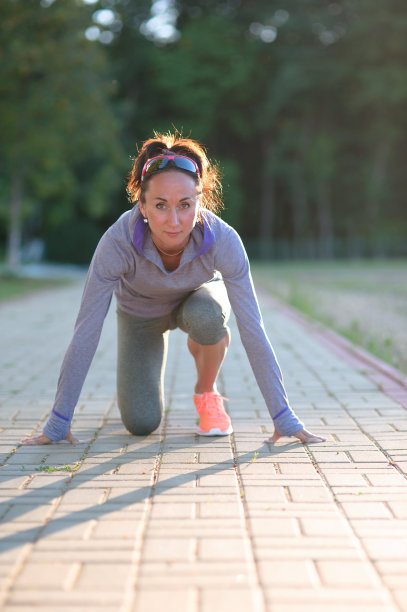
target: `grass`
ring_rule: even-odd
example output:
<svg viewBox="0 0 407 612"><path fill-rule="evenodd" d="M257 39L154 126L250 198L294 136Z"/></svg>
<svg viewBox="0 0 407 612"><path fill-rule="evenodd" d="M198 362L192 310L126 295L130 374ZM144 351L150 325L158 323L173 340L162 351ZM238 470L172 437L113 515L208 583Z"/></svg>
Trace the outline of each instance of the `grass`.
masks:
<svg viewBox="0 0 407 612"><path fill-rule="evenodd" d="M321 322L400 370L407 374L407 260L353 260L349 261L319 262L314 261L300 262L275 262L271 263L255 262L252 266L254 281L257 286L288 303L312 318Z"/></svg>
<svg viewBox="0 0 407 612"><path fill-rule="evenodd" d="M47 279L27 278L23 278L5 275L0 275L0 301L6 300L38 291L43 289L54 288L68 283L71 281L64 279Z"/></svg>
<svg viewBox="0 0 407 612"><path fill-rule="evenodd" d="M65 464L60 466L58 466L42 465L38 467L35 468L35 471L50 473L63 471L64 472L75 472L79 467L79 463L77 463L73 466ZM22 471L26 470L25 466L22 466L21 469Z"/></svg>
<svg viewBox="0 0 407 612"><path fill-rule="evenodd" d="M37 471L52 473L52 472L61 471L71 472L75 471L79 468L79 464L75 464L73 467L65 464L66 465L60 466L53 466L43 465L36 468L34 469Z"/></svg>
<svg viewBox="0 0 407 612"><path fill-rule="evenodd" d="M257 458L259 454L257 451L255 451L253 456L250 460L251 463L255 463L254 462Z"/></svg>

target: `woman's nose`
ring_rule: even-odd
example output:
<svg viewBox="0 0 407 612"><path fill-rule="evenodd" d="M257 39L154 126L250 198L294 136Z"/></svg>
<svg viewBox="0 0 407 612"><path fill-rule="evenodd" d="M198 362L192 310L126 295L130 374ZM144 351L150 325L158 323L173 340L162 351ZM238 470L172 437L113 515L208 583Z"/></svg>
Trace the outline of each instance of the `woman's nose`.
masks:
<svg viewBox="0 0 407 612"><path fill-rule="evenodd" d="M178 212L176 209L172 209L171 211L170 209L169 221L171 225L178 225L179 221L178 216Z"/></svg>

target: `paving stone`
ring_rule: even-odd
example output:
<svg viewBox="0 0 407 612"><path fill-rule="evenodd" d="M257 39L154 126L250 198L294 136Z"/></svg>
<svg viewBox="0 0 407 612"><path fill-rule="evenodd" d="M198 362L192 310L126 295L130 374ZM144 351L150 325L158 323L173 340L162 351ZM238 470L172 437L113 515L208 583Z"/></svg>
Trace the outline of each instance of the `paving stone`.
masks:
<svg viewBox="0 0 407 612"><path fill-rule="evenodd" d="M115 521L111 520L98 520L91 534L92 539L106 539L110 538L119 539L133 539L139 528L140 524L140 520L135 519L130 521L124 518L120 520Z"/></svg>
<svg viewBox="0 0 407 612"><path fill-rule="evenodd" d="M380 487L371 487L367 488L355 487L350 489L344 487L342 488L334 488L333 491L335 498L338 502L352 502L356 496L358 499L363 495L367 503L384 501L387 505L390 501L406 501L406 496L400 488L394 488L390 487L386 488Z"/></svg>
<svg viewBox="0 0 407 612"><path fill-rule="evenodd" d="M316 561L316 568L321 578L323 584L330 586L343 587L349 589L354 587L361 588L377 586L377 577L371 566L363 560L357 560L349 559L343 560L339 559L326 560L326 559Z"/></svg>
<svg viewBox="0 0 407 612"><path fill-rule="evenodd" d="M286 495L285 495L283 487L275 487L253 486L245 481L243 485L244 496L247 501L279 502L282 503L286 500Z"/></svg>
<svg viewBox="0 0 407 612"><path fill-rule="evenodd" d="M60 507L66 504L73 505L77 505L85 507L91 505L100 503L100 502L104 497L103 489L95 489L90 487L85 489L76 489L68 490L64 492Z"/></svg>
<svg viewBox="0 0 407 612"><path fill-rule="evenodd" d="M278 471L282 474L294 474L298 476L315 476L315 469L313 465L309 463L286 463L281 460L277 460Z"/></svg>
<svg viewBox="0 0 407 612"><path fill-rule="evenodd" d="M260 590L255 588L240 588L238 584L230 589L221 589L223 588L213 589L207 588L202 592L200 604L200 610L203 612L213 612L213 610L221 610L225 612L230 612L242 610L249 612L257 612L262 609L262 594Z"/></svg>
<svg viewBox="0 0 407 612"><path fill-rule="evenodd" d="M337 508L329 503L324 504L316 502L300 503L302 502L288 502L283 505L277 502L272 503L246 501L246 506L247 512L250 518L259 517L263 517L268 518L276 516L283 517L293 517L297 518L304 517L332 517L337 515Z"/></svg>
<svg viewBox="0 0 407 612"><path fill-rule="evenodd" d="M309 536L332 536L332 535L345 537L351 535L352 531L349 525L342 517L339 516L335 518L315 517L315 518L300 517L300 527L303 534Z"/></svg>
<svg viewBox="0 0 407 612"><path fill-rule="evenodd" d="M0 542L1 542L7 545L14 546L29 542L34 542L42 531L42 524L36 523L38 524L21 522L15 525L11 524L0 525Z"/></svg>
<svg viewBox="0 0 407 612"><path fill-rule="evenodd" d="M352 450L348 451L350 456L354 462L370 462L368 461L377 462L382 461L387 463L386 457L378 450L373 449L369 450Z"/></svg>
<svg viewBox="0 0 407 612"><path fill-rule="evenodd" d="M101 593L97 590L90 593L82 591L77 593L55 589L47 589L46 594L39 589L21 589L16 591L12 591L8 599L8 604L3 608L9 612L26 612L29 607L33 607L39 610L52 611L56 610L64 612L74 612L74 610L82 612L96 612L101 609L104 612L113 612L118 610L123 598L122 593Z"/></svg>
<svg viewBox="0 0 407 612"><path fill-rule="evenodd" d="M218 538L212 538L208 537L202 538L198 541L198 558L210 561L216 561L224 559L225 561L234 560L245 560L248 556L247 542L242 537L238 538L222 538L220 534Z"/></svg>
<svg viewBox="0 0 407 612"><path fill-rule="evenodd" d="M325 501L330 498L330 492L325 488L322 483L318 486L303 487L288 485L288 492L291 499L295 502L316 502Z"/></svg>
<svg viewBox="0 0 407 612"><path fill-rule="evenodd" d="M174 474L168 475L168 473L160 473L154 487L157 492L159 489L161 494L164 490L177 490L185 488L187 489L196 488L197 486L197 477L195 472L186 474Z"/></svg>
<svg viewBox="0 0 407 612"><path fill-rule="evenodd" d="M368 483L362 474L357 474L353 473L349 474L341 474L331 473L326 475L326 479L329 485L333 486L355 486L359 488L361 487L364 488L368 486Z"/></svg>
<svg viewBox="0 0 407 612"><path fill-rule="evenodd" d="M359 501L351 502L344 502L341 504L346 514L349 519L356 518L391 518L392 516L389 510L383 502L367 502L363 501L358 498Z"/></svg>
<svg viewBox="0 0 407 612"><path fill-rule="evenodd" d="M333 549L337 551L342 550L349 552L350 556L354 556L355 550L360 554L360 549L357 540L349 533L347 539L343 535L331 534L329 537L320 535L316 536L304 536L296 532L290 536L279 534L275 536L265 535L262 539L262 535L258 535L253 538L257 551L262 548L284 549L297 551L302 550L306 551L312 549L325 549L329 551Z"/></svg>
<svg viewBox="0 0 407 612"><path fill-rule="evenodd" d="M41 533L41 537L57 540L76 539L80 539L86 536L87 533L94 528L94 520L77 522L64 518L52 520L46 524Z"/></svg>
<svg viewBox="0 0 407 612"><path fill-rule="evenodd" d="M143 561L164 561L168 562L181 561L188 561L193 559L196 555L195 551L196 547L196 539L187 537L181 538L162 537L164 538L152 537L147 539L143 548L142 557Z"/></svg>
<svg viewBox="0 0 407 612"><path fill-rule="evenodd" d="M376 537L378 538L364 538L363 542L368 552L369 556L372 560L406 560L406 538L401 539L399 538L383 538Z"/></svg>
<svg viewBox="0 0 407 612"><path fill-rule="evenodd" d="M145 504L149 502L146 499L145 502L128 504L124 503L116 503L107 502L97 505L84 505L84 507L60 503L53 515L53 519L58 519L65 518L73 522L81 522L86 520L101 519L104 521L118 521L134 519L138 520L145 513Z"/></svg>
<svg viewBox="0 0 407 612"><path fill-rule="evenodd" d="M15 587L19 589L42 589L46 590L56 588L64 589L64 583L72 568L72 563L54 562L43 562L39 564L31 562L27 562L21 572L17 577L15 583Z"/></svg>
<svg viewBox="0 0 407 612"><path fill-rule="evenodd" d="M215 502L199 503L198 516L205 518L216 517L218 518L222 517L223 519L231 517L234 518L240 517L242 513L242 510L239 502L235 501L234 503L230 502L223 503Z"/></svg>
<svg viewBox="0 0 407 612"><path fill-rule="evenodd" d="M388 505L391 511L395 516L396 518L403 519L407 519L407 503L403 501L395 501L389 500Z"/></svg>
<svg viewBox="0 0 407 612"><path fill-rule="evenodd" d="M21 505L14 505L3 515L2 520L4 525L8 522L23 522L28 523L30 522L42 524L47 518L53 514L54 510L54 504L42 504L37 507L28 506L27 509L22 510Z"/></svg>
<svg viewBox="0 0 407 612"><path fill-rule="evenodd" d="M292 535L296 536L300 535L298 521L294 518L268 517L252 517L248 519L250 534L251 532L253 538L258 537L264 537L274 535L283 537Z"/></svg>
<svg viewBox="0 0 407 612"><path fill-rule="evenodd" d="M74 587L76 591L92 591L96 590L100 593L107 592L123 591L125 585L131 571L131 565L128 563L113 563L101 561L97 563L84 563L81 569L79 576L75 582Z"/></svg>
<svg viewBox="0 0 407 612"><path fill-rule="evenodd" d="M292 561L282 560L263 560L258 563L258 567L261 583L266 586L271 585L279 586L283 585L288 588L300 588L313 586L316 581L316 571L312 562L297 560Z"/></svg>
<svg viewBox="0 0 407 612"><path fill-rule="evenodd" d="M393 590L393 594L396 601L401 611L404 612L407 610L407 589L405 588L398 588Z"/></svg>
<svg viewBox="0 0 407 612"><path fill-rule="evenodd" d="M274 465L270 462L264 463L256 461L252 463L248 462L242 463L239 464L239 470L240 474L245 475L261 475L259 474L271 475L275 474L275 470Z"/></svg>
<svg viewBox="0 0 407 612"><path fill-rule="evenodd" d="M181 588L175 589L139 589L135 596L135 602L132 608L132 612L145 612L149 610L153 612L163 609L167 612L191 612L197 609L198 593L196 589L190 588Z"/></svg>
<svg viewBox="0 0 407 612"><path fill-rule="evenodd" d="M151 492L151 486L147 484L137 489L133 487L124 487L122 482L121 486L111 487L107 492L107 500L113 502L123 502L127 503L142 502L150 496Z"/></svg>
<svg viewBox="0 0 407 612"><path fill-rule="evenodd" d="M180 502L178 503L168 503L162 504L154 503L152 507L150 515L151 519L172 518L183 518L188 519L195 515L196 511L194 503L188 503Z"/></svg>
<svg viewBox="0 0 407 612"><path fill-rule="evenodd" d="M209 474L198 476L198 483L197 483L199 487L237 487L237 482L236 477L234 473L229 475L221 474Z"/></svg>
<svg viewBox="0 0 407 612"><path fill-rule="evenodd" d="M397 608L391 603L385 593L380 597L376 594L376 599L371 589L362 590L350 589L319 588L317 592L306 588L297 589L292 591L288 594L284 593L281 589L274 587L271 589L265 589L267 600L271 609L280 612L292 612L299 609L309 612L322 612L328 609L333 612L341 612L345 611L356 612L360 611L367 612L372 609L375 612L396 612Z"/></svg>
<svg viewBox="0 0 407 612"><path fill-rule="evenodd" d="M145 537L167 537L171 534L171 537L182 538L188 537L193 538L201 538L203 533L208 538L219 536L219 520L216 518L203 519L205 518L195 518L190 520L164 519L149 519L145 529ZM228 518L227 522L222 525L222 537L228 538L241 537L244 530L244 525L242 519L232 519Z"/></svg>
<svg viewBox="0 0 407 612"><path fill-rule="evenodd" d="M92 550L82 549L78 546L68 550L64 548L64 559L65 563L71 562L72 564L99 563L102 555L106 557L110 563L128 564L130 566L133 560L134 554L134 541L129 543L129 548L120 547L120 550L116 549L111 550L106 547ZM57 554L61 552L61 545L58 549L42 550L36 550L30 554L30 560L40 566L44 563L52 563Z"/></svg>
<svg viewBox="0 0 407 612"><path fill-rule="evenodd" d="M195 452L185 453L178 452L173 454L165 453L163 455L163 464L174 463L198 463L197 458Z"/></svg>
<svg viewBox="0 0 407 612"><path fill-rule="evenodd" d="M22 475L24 476L20 476L3 478L0 481L0 489L5 490L13 490L17 488L20 488L27 480L27 475Z"/></svg>
<svg viewBox="0 0 407 612"><path fill-rule="evenodd" d="M369 537L377 537L378 533L382 538L391 537L400 538L407 537L407 520L400 520L392 518L393 519L373 519L369 520L361 519L356 519L352 520L352 528L357 535L362 539Z"/></svg>
<svg viewBox="0 0 407 612"><path fill-rule="evenodd" d="M213 464L222 464L226 463L233 464L234 460L231 452L225 453L213 453L205 451L205 452L200 451L199 453L198 460L199 464L204 464L208 463Z"/></svg>
<svg viewBox="0 0 407 612"><path fill-rule="evenodd" d="M40 539L36 544L32 554L38 553L53 552L55 556L59 552L63 551L68 554L78 552L78 554L85 551L93 552L99 555L98 559L101 560L101 553L105 552L107 556L116 551L132 551L134 547L134 539L123 540L92 538L92 529L84 533L85 537L74 538L61 541L62 540L48 538Z"/></svg>
<svg viewBox="0 0 407 612"><path fill-rule="evenodd" d="M401 590L405 588L406 582L406 577L404 574L403 576L399 575L388 575L383 577L383 581L386 586L392 591ZM406 598L406 602L407 604L407 600Z"/></svg>

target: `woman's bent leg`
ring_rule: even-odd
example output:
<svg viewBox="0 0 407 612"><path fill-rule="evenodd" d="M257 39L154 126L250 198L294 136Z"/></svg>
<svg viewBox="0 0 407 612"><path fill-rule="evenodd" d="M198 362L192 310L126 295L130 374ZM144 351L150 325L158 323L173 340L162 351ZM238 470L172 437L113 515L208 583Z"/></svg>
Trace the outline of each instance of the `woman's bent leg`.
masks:
<svg viewBox="0 0 407 612"><path fill-rule="evenodd" d="M180 308L177 322L179 327L188 333L188 347L195 360L197 372L197 381L194 392L200 394L205 392L216 391L216 379L230 342L230 333L227 324L230 314L230 307L224 282L215 281L206 284L188 297Z"/></svg>
<svg viewBox="0 0 407 612"><path fill-rule="evenodd" d="M160 424L164 407L164 386L163 382L168 340L168 318L164 317L157 319L146 320L135 317L118 310L118 348L117 371L117 386L118 404L123 423L130 433L137 435L147 435L156 429Z"/></svg>
<svg viewBox="0 0 407 612"><path fill-rule="evenodd" d="M213 345L202 345L197 343L188 336L188 347L190 352L194 358L197 372L197 381L194 389L196 394L202 394L205 392L217 391L216 380L230 343L230 335L227 330L227 335L219 342Z"/></svg>
<svg viewBox="0 0 407 612"><path fill-rule="evenodd" d="M230 334L227 324L230 312L230 307L224 283L220 281L215 281L207 284L189 296L180 309L179 316L179 327L188 333L188 347L195 360L197 372L197 381L193 398L199 417L198 433L205 436L222 435L227 435L233 432L230 418L225 411L222 396L217 392L216 381L218 374L230 342Z"/></svg>

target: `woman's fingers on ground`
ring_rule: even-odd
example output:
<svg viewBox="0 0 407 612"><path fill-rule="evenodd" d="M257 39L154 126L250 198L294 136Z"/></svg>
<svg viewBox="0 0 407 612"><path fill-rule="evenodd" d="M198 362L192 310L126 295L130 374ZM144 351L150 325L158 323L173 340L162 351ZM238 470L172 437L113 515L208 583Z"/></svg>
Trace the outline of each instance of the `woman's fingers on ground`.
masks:
<svg viewBox="0 0 407 612"><path fill-rule="evenodd" d="M327 439L313 434L304 429L303 429L293 435L295 435L301 442L305 443L314 442L323 442Z"/></svg>
<svg viewBox="0 0 407 612"><path fill-rule="evenodd" d="M44 445L53 443L53 441L44 434L39 435L30 437L23 439L20 441L22 445ZM86 441L78 439L73 436L71 432L69 432L65 438L66 441L72 444L82 444Z"/></svg>
<svg viewBox="0 0 407 612"><path fill-rule="evenodd" d="M281 435L276 431L274 431L273 435L264 441L267 443L272 443L272 444L278 441L281 437Z"/></svg>
<svg viewBox="0 0 407 612"><path fill-rule="evenodd" d="M21 444L26 445L42 445L49 444L53 441L44 435L46 434L39 434L41 435L34 436L20 440Z"/></svg>
<svg viewBox="0 0 407 612"><path fill-rule="evenodd" d="M293 435L303 443L322 442L326 441L326 438L321 437L317 436L306 430L302 429ZM276 430L273 435L264 441L265 443L269 443L273 444L279 440L282 437Z"/></svg>
<svg viewBox="0 0 407 612"><path fill-rule="evenodd" d="M86 441L82 440L81 440L73 436L70 430L69 430L65 438L65 440L71 443L72 444L82 444Z"/></svg>

